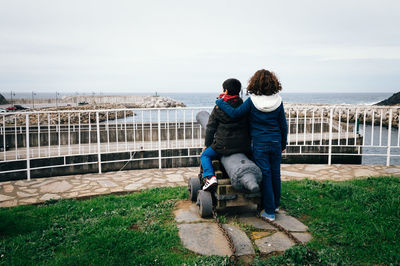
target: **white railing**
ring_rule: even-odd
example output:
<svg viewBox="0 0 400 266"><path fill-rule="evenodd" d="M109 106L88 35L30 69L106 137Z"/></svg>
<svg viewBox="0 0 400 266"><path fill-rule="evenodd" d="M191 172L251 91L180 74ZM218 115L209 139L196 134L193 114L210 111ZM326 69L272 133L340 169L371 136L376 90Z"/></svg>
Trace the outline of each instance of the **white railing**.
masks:
<svg viewBox="0 0 400 266"><path fill-rule="evenodd" d="M162 165L162 159L167 159L198 156L188 153L184 156L163 156L161 151L173 149L198 149L204 146L204 132L196 121L196 114L201 110L211 111L213 107L195 107L191 108L129 109L49 111L11 113L0 113L0 174L21 171L26 171L28 180L32 170L50 167L48 166L32 166L30 162L34 159L64 157L64 164L56 165L51 167L65 167L67 156L97 155L97 161L78 163L69 163L68 166L84 164L97 164L99 173L103 172L101 155L109 153L131 152L130 160L116 160L107 162L121 162L158 159L159 169ZM328 164L331 164L333 156L361 156L365 158L386 158L386 166L392 162L399 163L400 153L399 109L395 108L363 106L350 107L342 106L292 105L287 104L285 108L289 130L287 156L298 155L324 155L328 157ZM158 151L158 156L149 158L134 158L135 153L141 151ZM9 165L13 162L26 162L26 168L16 168Z"/></svg>

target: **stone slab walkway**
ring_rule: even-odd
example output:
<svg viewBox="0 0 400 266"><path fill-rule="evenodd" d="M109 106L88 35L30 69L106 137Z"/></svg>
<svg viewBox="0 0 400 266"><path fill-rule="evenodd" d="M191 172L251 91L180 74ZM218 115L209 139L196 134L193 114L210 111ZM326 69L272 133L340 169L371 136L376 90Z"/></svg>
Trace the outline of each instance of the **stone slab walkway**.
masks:
<svg viewBox="0 0 400 266"><path fill-rule="evenodd" d="M285 252L284 251L296 244L284 233L279 231L273 226L256 216L256 206L248 206L245 208L239 208L226 209L223 213L226 218L227 223L222 225L231 238L236 251L234 255L241 256L251 256L256 254L255 249L265 255ZM177 202L174 213L175 219L178 223L179 235L184 246L191 251L204 255L209 255L230 256L232 254L227 241L222 232L218 227L214 219L210 218L206 219L199 216L198 211L198 207L190 201L186 200ZM308 227L295 218L287 214L285 211L281 210L276 215L276 223L294 234L296 238L305 243L312 239L311 234L307 232Z"/></svg>
<svg viewBox="0 0 400 266"><path fill-rule="evenodd" d="M51 199L70 198L79 198L98 195L114 193L126 193L154 187L186 186L189 178L198 176L199 167L190 167L188 168L152 169L146 170L134 170L115 172L109 172L101 174L93 174L75 175L33 179L29 181L25 180L15 181L0 182L0 207L7 207L25 204L34 204L46 201ZM307 178L317 180L335 180L340 181L355 178L374 176L400 176L400 166L364 165L343 165L299 164L284 164L282 167L282 180L302 179Z"/></svg>

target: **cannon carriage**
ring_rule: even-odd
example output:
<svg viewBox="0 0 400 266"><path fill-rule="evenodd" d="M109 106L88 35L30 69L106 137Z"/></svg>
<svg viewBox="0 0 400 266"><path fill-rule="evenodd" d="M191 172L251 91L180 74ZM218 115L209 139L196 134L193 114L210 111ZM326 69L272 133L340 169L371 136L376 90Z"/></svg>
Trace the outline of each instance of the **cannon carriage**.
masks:
<svg viewBox="0 0 400 266"><path fill-rule="evenodd" d="M216 211L232 207L246 206L252 204L256 204L260 207L261 199L261 194L256 180L261 181L261 171L256 165L243 154L238 153L228 156L224 156L219 160L213 160L212 163L215 175L218 181L217 187L210 191L203 191L204 181L202 176L203 170L201 166L198 176L190 178L188 184L188 192L190 200L197 203L199 210L200 217L206 217L211 215ZM208 112L202 111L195 116L197 121L205 130L209 116ZM235 182L234 184L230 182Z"/></svg>

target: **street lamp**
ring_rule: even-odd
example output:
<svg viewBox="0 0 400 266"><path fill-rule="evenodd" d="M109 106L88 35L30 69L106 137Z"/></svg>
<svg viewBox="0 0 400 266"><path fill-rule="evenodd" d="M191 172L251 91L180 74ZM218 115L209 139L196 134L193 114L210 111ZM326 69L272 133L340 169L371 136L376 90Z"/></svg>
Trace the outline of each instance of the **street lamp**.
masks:
<svg viewBox="0 0 400 266"><path fill-rule="evenodd" d="M12 97L16 95L12 90L11 93L11 102L12 106L14 106Z"/></svg>
<svg viewBox="0 0 400 266"><path fill-rule="evenodd" d="M37 94L32 91L32 96L33 110L35 108L34 103L34 96Z"/></svg>
<svg viewBox="0 0 400 266"><path fill-rule="evenodd" d="M60 95L57 91L56 93L56 108L58 111L58 96Z"/></svg>

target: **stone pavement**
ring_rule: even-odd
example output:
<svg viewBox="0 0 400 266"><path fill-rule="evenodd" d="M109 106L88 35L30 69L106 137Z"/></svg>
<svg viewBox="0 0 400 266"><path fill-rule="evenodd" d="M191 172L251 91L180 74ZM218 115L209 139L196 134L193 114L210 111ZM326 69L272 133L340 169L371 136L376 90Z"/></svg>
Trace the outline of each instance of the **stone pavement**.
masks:
<svg viewBox="0 0 400 266"><path fill-rule="evenodd" d="M50 199L71 198L76 198L115 193L124 193L142 190L148 188L172 186L186 186L189 178L198 176L199 167L189 167L187 168L153 169L143 170L134 170L115 172L109 172L101 174L92 174L74 175L32 179L29 181L25 180L15 181L0 182L0 207L7 207L25 204L33 204L43 202ZM282 180L302 179L307 178L317 180L335 180L340 181L355 178L373 176L400 176L400 166L364 165L348 165L302 164L282 164Z"/></svg>
<svg viewBox="0 0 400 266"><path fill-rule="evenodd" d="M248 206L239 208L231 208L223 213L226 218L226 223L222 225L231 238L235 248L237 256L250 256L255 255L255 246L261 254L267 255L272 254L281 253L293 246L295 243L284 233L279 231L274 227L256 216L256 206ZM203 255L208 255L231 256L232 254L227 241L222 232L218 227L214 219L210 218L206 219L202 218L198 215L198 206L187 200L185 201L180 201L176 204L174 214L178 224L179 234L183 244L187 249ZM311 234L307 232L308 227L292 216L287 215L285 211L282 210L277 213L275 222L293 234L299 240L304 243L309 242L312 238Z"/></svg>

